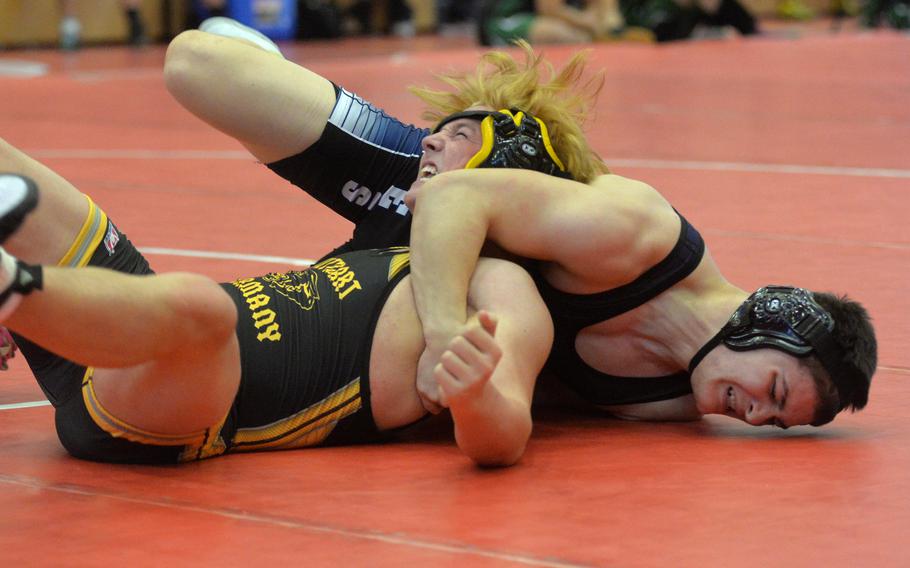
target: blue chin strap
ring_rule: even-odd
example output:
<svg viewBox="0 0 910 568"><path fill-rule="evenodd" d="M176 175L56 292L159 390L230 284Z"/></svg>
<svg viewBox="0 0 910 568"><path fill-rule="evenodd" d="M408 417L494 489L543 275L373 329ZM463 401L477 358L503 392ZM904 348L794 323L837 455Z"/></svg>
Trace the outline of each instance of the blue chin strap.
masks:
<svg viewBox="0 0 910 568"><path fill-rule="evenodd" d="M834 321L831 315L817 303L810 290L784 286L767 286L757 290L737 309L721 330L698 351L689 363L690 375L705 356L721 343L733 351L746 351L764 348L776 349L799 358L816 356L831 378L838 392L842 408L846 405L856 376L861 376L860 371L852 364L844 360L844 352L833 338Z"/></svg>
<svg viewBox="0 0 910 568"><path fill-rule="evenodd" d="M499 111L471 110L452 114L442 119L432 132L437 133L447 124L455 120L466 118L477 120L481 122L482 147L466 164L465 169L476 168L513 168L531 170L567 179L573 179L552 147L546 124L537 117L516 109L503 109Z"/></svg>

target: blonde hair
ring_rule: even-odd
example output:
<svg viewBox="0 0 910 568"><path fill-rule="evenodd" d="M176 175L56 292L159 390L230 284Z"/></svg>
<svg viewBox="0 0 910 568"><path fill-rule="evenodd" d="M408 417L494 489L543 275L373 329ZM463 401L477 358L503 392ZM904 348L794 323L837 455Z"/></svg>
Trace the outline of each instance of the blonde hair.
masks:
<svg viewBox="0 0 910 568"><path fill-rule="evenodd" d="M515 44L524 51L525 61L521 64L510 54L499 51L491 51L484 54L474 72L442 74L436 77L451 87L452 91L442 91L421 87L410 87L410 91L424 101L429 107L423 114L424 118L436 123L450 114L476 106L486 106L497 110L515 108L528 112L542 120L547 125L554 150L576 180L586 183L598 176L610 172L604 162L591 148L584 135L583 124L603 85L603 71L586 80L582 79L588 52L578 52L557 73L551 63L535 52L527 42L518 40Z"/></svg>

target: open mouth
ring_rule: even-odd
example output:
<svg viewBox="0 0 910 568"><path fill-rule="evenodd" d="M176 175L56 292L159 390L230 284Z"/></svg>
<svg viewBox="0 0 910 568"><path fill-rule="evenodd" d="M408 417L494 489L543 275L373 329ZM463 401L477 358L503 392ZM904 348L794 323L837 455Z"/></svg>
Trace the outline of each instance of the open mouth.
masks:
<svg viewBox="0 0 910 568"><path fill-rule="evenodd" d="M437 174L437 167L431 164L427 164L420 169L419 176L419 180L425 180L429 179L433 177Z"/></svg>

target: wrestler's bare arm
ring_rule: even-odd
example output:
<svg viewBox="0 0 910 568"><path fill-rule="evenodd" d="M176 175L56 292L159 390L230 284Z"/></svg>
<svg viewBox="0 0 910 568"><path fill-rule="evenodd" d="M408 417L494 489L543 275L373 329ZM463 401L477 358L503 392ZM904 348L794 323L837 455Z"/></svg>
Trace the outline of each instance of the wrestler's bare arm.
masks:
<svg viewBox="0 0 910 568"><path fill-rule="evenodd" d="M552 262L554 270L562 271L582 293L605 290L627 283L666 255L678 236L679 222L675 213L662 197L645 184L617 176L602 176L589 185L556 178L535 172L505 170L465 170L445 173L431 180L409 197L415 215L412 230L412 274L418 310L429 340L449 334L452 326L464 321L467 284L485 239L490 239L509 252L525 257Z"/></svg>
<svg viewBox="0 0 910 568"><path fill-rule="evenodd" d="M553 326L545 306L528 274L515 264L499 260L482 259L472 277L468 299L471 311L481 310L449 344L434 372L437 386L453 417L456 441L460 449L478 464L498 466L515 464L524 452L531 430L531 401L535 383L552 345Z"/></svg>

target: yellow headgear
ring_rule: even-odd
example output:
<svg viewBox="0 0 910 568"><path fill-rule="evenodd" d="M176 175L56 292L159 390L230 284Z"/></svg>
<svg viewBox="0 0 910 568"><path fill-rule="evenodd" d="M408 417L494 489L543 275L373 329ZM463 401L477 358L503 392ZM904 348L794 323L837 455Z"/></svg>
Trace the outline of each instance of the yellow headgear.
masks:
<svg viewBox="0 0 910 568"><path fill-rule="evenodd" d="M461 118L469 118L481 121L482 147L468 162L465 168L513 168L533 170L559 177L571 179L570 175L552 147L545 123L532 115L516 109L503 109L498 111L471 110L452 114L442 120L433 131L435 133L448 123Z"/></svg>

